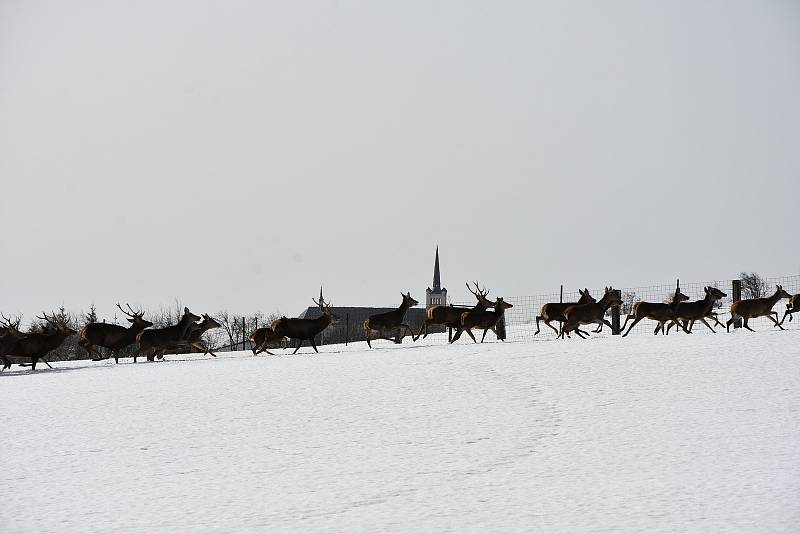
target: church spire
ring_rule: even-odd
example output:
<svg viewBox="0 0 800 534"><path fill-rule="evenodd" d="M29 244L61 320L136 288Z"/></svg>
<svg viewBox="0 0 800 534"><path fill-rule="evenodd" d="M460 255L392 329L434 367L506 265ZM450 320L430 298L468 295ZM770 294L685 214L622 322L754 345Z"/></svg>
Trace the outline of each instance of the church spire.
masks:
<svg viewBox="0 0 800 534"><path fill-rule="evenodd" d="M438 293L441 289L440 276L439 261L439 257L438 244L436 248L435 264L433 276L433 291Z"/></svg>

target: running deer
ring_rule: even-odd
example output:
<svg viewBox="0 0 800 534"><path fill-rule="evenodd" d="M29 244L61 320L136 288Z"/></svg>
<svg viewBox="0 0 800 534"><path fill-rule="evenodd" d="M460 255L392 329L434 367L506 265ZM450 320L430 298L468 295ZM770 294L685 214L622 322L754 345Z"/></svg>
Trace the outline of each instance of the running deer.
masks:
<svg viewBox="0 0 800 534"><path fill-rule="evenodd" d="M625 322L622 327L623 332L630 318L634 320L622 337L627 336L635 325L643 319L647 318L657 321L658 323L654 331L654 336L660 331L666 335L665 326L665 322L675 319L675 313L679 303L688 301L689 297L682 293L677 287L670 303L653 303L641 301L637 302L633 305L632 313L627 316Z"/></svg>
<svg viewBox="0 0 800 534"><path fill-rule="evenodd" d="M786 310L783 317L781 321L781 326L785 320L787 315L789 316L789 321L792 322L793 314L800 310L800 293L791 297L789 303L786 304Z"/></svg>
<svg viewBox="0 0 800 534"><path fill-rule="evenodd" d="M679 326L687 333L691 333L694 323L699 320L705 324L714 333L716 332L706 320L708 318L716 318L712 311L715 302L727 296L725 293L714 287L708 286L704 287L705 297L697 301L679 303L676 308L674 317L668 326L666 332L668 333L673 325Z"/></svg>
<svg viewBox="0 0 800 534"><path fill-rule="evenodd" d="M778 312L772 310L775 304L782 298L794 298L790 294L783 289L781 285L777 285L775 293L770 297L750 299L737 301L731 304L731 317L726 324L726 331L729 331L730 325L736 321L740 316L743 320L743 327L751 331L755 331L748 326L748 320L754 318L764 316L768 317L772 322L782 330L784 330L778 320ZM771 314L775 315L774 319Z"/></svg>
<svg viewBox="0 0 800 534"><path fill-rule="evenodd" d="M223 326L207 314L203 314L201 323L192 323L187 331L186 339L167 348L167 350L175 350L195 348L203 352L203 356L209 354L216 358L216 354L213 353L202 339L202 337L208 330L219 328ZM163 353L157 357L163 360Z"/></svg>
<svg viewBox="0 0 800 534"><path fill-rule="evenodd" d="M569 306L595 303L596 301L589 293L588 288L583 290L579 290L580 297L577 302L557 303L547 303L542 306L540 310L540 315L536 317L536 332L532 335L537 335L540 331L540 321L544 321L545 324L555 331L556 335L560 335L560 331L551 325L551 321L557 321L562 324L565 320L563 313Z"/></svg>
<svg viewBox="0 0 800 534"><path fill-rule="evenodd" d="M330 303L325 303L321 297L319 301L311 299L319 308L322 314L321 316L313 319L299 318L289 318L283 317L277 320L272 323L272 328L276 335L300 341L292 354L296 353L302 345L303 341L309 341L317 354L318 352L314 338L331 324L337 318L331 311Z"/></svg>
<svg viewBox="0 0 800 534"><path fill-rule="evenodd" d="M472 308L448 305L435 305L426 310L426 318L419 332L414 340L419 339L420 335L424 339L428 334L428 327L431 325L440 325L451 328L458 328L460 325L460 320L463 313L471 311L481 311L492 307L494 303L486 298L489 292L480 288L477 281L474 281L475 289L470 288L469 283L466 283L467 289L476 297L477 301L476 305Z"/></svg>
<svg viewBox="0 0 800 534"><path fill-rule="evenodd" d="M482 329L483 333L481 343L483 343L487 332L491 330L497 335L498 339L505 340L499 334L497 330L497 324L504 316L505 310L513 307L513 305L504 301L502 297L498 297L493 304L494 311L482 310L475 310L464 312L461 317L461 323L456 333L451 341L452 344L459 339L464 330L476 344L477 342L471 331L474 328Z"/></svg>
<svg viewBox="0 0 800 534"><path fill-rule="evenodd" d="M406 295L401 293L403 300L400 306L395 310L370 316L363 324L366 334L366 342L371 349L371 332L376 331L379 333L378 338L391 340L398 344L401 343L401 334L406 330L411 334L412 340L416 339L413 332L409 326L403 322L406 313L409 308L417 305L419 302L412 298L409 291ZM386 330L393 330L397 332L394 341L386 336Z"/></svg>
<svg viewBox="0 0 800 534"><path fill-rule="evenodd" d="M569 306L564 312L565 319L560 336L562 338L574 330L582 339L589 335L587 332L580 330L580 326L586 324L604 324L613 330L612 325L605 319L605 315L609 307L621 304L622 300L619 291L610 286L605 288L605 293L599 302Z"/></svg>
<svg viewBox="0 0 800 534"><path fill-rule="evenodd" d="M68 319L64 316L60 317L52 316L52 318L43 313L43 316L37 316L37 318L46 322L53 329L47 328L42 332L28 333L18 340L11 351L8 355L23 358L29 358L31 362L31 367L34 371L38 361L46 356L49 352L58 348L69 336L78 333L70 327Z"/></svg>
<svg viewBox="0 0 800 534"><path fill-rule="evenodd" d="M117 302L117 306L127 317L127 321L131 324L126 328L120 325L101 323L89 323L81 329L78 344L88 352L90 357L94 354L98 355L93 361L103 360L113 356L116 364L119 359L119 351L135 343L139 333L154 324L148 320L143 319L144 311L134 311L129 304L126 304L130 313L126 311ZM110 354L104 357L95 347L104 347L110 350Z"/></svg>
<svg viewBox="0 0 800 534"><path fill-rule="evenodd" d="M190 312L185 306L183 315L177 324L163 328L144 330L137 335L136 339L139 344L139 354L145 355L148 361L154 361L156 356L162 354L172 346L185 343L188 337L192 324L201 319L200 317ZM134 362L135 362L138 355L134 355Z"/></svg>
<svg viewBox="0 0 800 534"><path fill-rule="evenodd" d="M12 353L18 341L26 335L19 331L19 325L21 321L21 316L14 320L7 318L4 314L0 314L3 318L0 321L0 362L2 362L3 366L0 372L11 367L11 361L6 356Z"/></svg>
<svg viewBox="0 0 800 534"><path fill-rule="evenodd" d="M270 355L275 355L268 350L268 349L271 344L284 339L284 336L277 335L272 327L262 327L255 330L250 334L249 338L253 344L252 351L254 356L262 352L265 352Z"/></svg>

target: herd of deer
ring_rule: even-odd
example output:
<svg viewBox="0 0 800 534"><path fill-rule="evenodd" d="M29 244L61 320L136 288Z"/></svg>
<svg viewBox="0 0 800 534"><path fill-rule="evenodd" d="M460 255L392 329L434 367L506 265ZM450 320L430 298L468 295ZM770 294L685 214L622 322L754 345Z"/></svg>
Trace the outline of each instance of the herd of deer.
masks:
<svg viewBox="0 0 800 534"><path fill-rule="evenodd" d="M138 351L133 353L134 363L140 355L152 361L171 351L194 348L217 357L202 340L203 333L222 326L209 315L197 316L185 308L177 324L163 328L150 329L153 323L144 319L142 311L135 311L127 304L128 311L117 305L131 324L127 327L111 324L91 322L81 330L79 343L95 361L113 357L118 364L121 350L138 342ZM490 329L502 340L498 327L506 310L513 306L499 297L493 301L487 298L489 292L474 282L474 288L467 286L478 302L471 308L449 305L432 306L426 310L426 319L416 335L404 321L407 310L419 303L408 294L402 294L402 304L395 310L370 316L363 324L369 348L373 339L384 339L399 343L408 332L414 341L428 335L430 326L443 326L457 330L449 342L456 342L464 331L477 343L472 329L483 330L481 343ZM668 334L673 325L690 334L695 321L699 321L715 332L707 320L712 319L716 325L722 326L714 310L715 303L727 295L717 288L705 286L703 299L691 302L677 287L669 303L636 302L622 327L624 338L638 322L646 318L658 322L653 334ZM77 333L62 316L37 316L47 326L40 332L22 333L19 328L20 319L14 321L0 314L0 360L3 371L12 365L11 358L29 360L32 368L49 352L56 349L70 336ZM581 298L576 302L544 304L536 318L536 334L540 333L539 324L541 320L562 338L574 332L584 339L589 333L580 329L582 325L597 324L597 333L605 326L614 329L605 317L610 307L620 305L622 301L619 291L608 286L599 302L585 289L580 291ZM331 310L331 305L321 298L314 301L322 314L316 318L278 318L268 327L258 328L250 334L253 355L265 352L270 355L269 347L288 338L299 342L293 353L307 340L317 353L315 337L337 319ZM800 294L792 296L779 285L770 297L741 300L731 304L731 317L725 325L727 330L741 318L744 327L752 331L748 324L749 319L766 316L781 330L784 321L800 309ZM790 299L782 319L778 322L778 313L771 309L783 298ZM107 348L108 354L104 357L97 347ZM559 322L560 330L551 325L553 321ZM625 332L628 320L634 321Z"/></svg>

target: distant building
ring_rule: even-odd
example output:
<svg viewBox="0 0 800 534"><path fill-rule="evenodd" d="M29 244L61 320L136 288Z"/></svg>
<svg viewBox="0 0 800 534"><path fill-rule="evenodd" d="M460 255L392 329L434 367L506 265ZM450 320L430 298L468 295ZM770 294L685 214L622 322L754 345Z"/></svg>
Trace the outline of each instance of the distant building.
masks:
<svg viewBox="0 0 800 534"><path fill-rule="evenodd" d="M440 278L439 253L438 245L436 249L434 272L433 275L433 288L427 288L426 293L426 309L436 305L447 305L447 289L441 287Z"/></svg>

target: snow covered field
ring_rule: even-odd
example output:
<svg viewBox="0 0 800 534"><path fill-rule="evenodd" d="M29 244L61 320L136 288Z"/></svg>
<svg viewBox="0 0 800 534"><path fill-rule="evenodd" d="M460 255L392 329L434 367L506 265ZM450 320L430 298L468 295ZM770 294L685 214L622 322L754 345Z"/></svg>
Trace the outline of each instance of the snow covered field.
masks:
<svg viewBox="0 0 800 534"><path fill-rule="evenodd" d="M378 342L379 350L367 351L364 344L322 347L323 353L257 357L232 352L217 359L125 364L80 362L54 364L56 368L0 374L0 532L495 532L798 532L800 514L800 331L731 334L616 337L531 343L444 344L441 335L399 346Z"/></svg>

